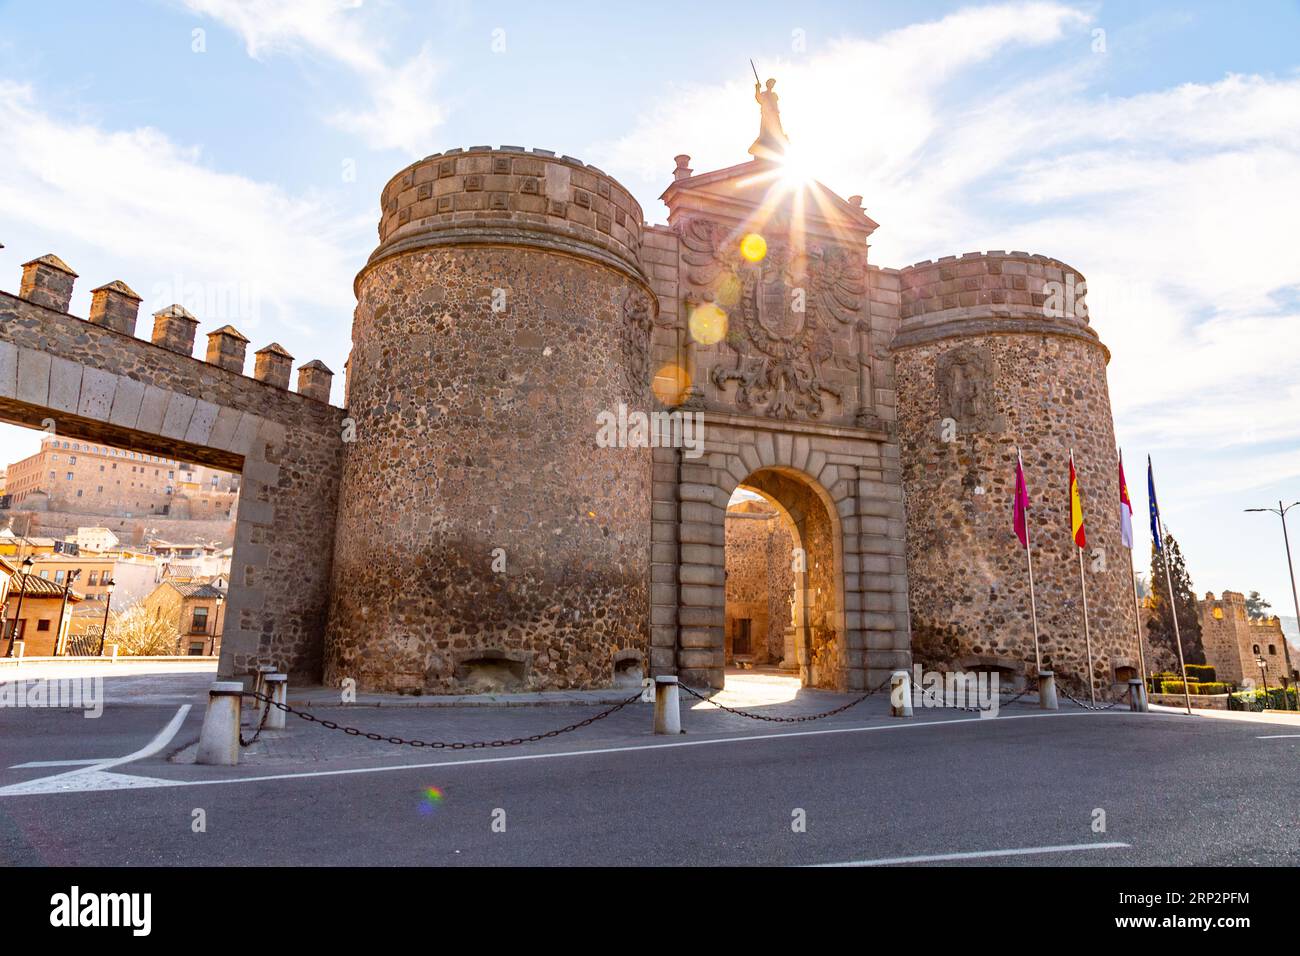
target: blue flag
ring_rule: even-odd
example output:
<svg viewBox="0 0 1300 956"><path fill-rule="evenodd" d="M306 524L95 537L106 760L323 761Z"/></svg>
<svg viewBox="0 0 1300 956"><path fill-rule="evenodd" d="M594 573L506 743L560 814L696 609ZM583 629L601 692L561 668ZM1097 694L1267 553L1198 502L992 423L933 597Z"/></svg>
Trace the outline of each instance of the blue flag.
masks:
<svg viewBox="0 0 1300 956"><path fill-rule="evenodd" d="M1150 456L1148 456L1148 490L1151 532L1154 546L1157 552L1162 552L1163 548L1159 510L1154 484L1153 473Z"/></svg>

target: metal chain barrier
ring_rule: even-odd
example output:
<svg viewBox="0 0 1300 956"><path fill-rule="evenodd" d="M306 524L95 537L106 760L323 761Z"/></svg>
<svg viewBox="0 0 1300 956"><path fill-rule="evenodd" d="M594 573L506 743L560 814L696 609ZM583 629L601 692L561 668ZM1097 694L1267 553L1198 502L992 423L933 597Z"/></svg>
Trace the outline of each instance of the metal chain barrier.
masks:
<svg viewBox="0 0 1300 956"><path fill-rule="evenodd" d="M287 704L278 703L268 696L254 692L244 692L244 696L254 698L326 729L339 730L350 736L363 737L372 741L422 748L455 750L497 748L535 742L578 730L605 718L641 698L642 690L638 689L636 694L604 711L579 722L554 730L539 734L502 740L463 742L424 741L368 732L319 717L307 711L297 709ZM260 726L257 733L246 745L241 736L241 744L246 746L256 740L261 731ZM268 706L261 721L263 727L270 710Z"/></svg>
<svg viewBox="0 0 1300 956"><path fill-rule="evenodd" d="M1089 704L1075 697L1067 690L1062 685L1058 683L1057 691L1066 697L1077 705L1087 710L1099 712L1108 711L1121 704L1126 702L1122 697L1115 700L1104 706Z"/></svg>
<svg viewBox="0 0 1300 956"><path fill-rule="evenodd" d="M239 743L241 747L248 747L257 742L265 728L270 712L270 706L263 709L262 716L256 731L251 738L245 739L241 731L239 735ZM263 695L254 694L252 695L268 702L273 703L269 697L263 697Z"/></svg>
<svg viewBox="0 0 1300 956"><path fill-rule="evenodd" d="M892 675L883 682L883 683L859 697L837 708L817 714L791 717L755 714L718 703L684 684L679 684L680 689L702 701L734 715L755 720L780 723L798 723L822 719L844 712L861 703L891 683Z"/></svg>

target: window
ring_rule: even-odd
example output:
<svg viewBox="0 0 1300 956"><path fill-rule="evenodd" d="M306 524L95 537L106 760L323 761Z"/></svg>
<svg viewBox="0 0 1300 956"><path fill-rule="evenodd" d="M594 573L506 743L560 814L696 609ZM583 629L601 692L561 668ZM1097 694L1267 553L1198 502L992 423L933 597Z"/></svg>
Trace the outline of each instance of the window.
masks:
<svg viewBox="0 0 1300 956"><path fill-rule="evenodd" d="M1256 654L1256 655L1260 654L1261 649L1259 644L1254 644L1252 653Z"/></svg>
<svg viewBox="0 0 1300 956"><path fill-rule="evenodd" d="M55 579L54 579L56 583L63 583L65 576L65 570L57 570L55 573Z"/></svg>
<svg viewBox="0 0 1300 956"><path fill-rule="evenodd" d="M99 571L93 570L89 572L88 582L88 586L98 586L98 577Z"/></svg>
<svg viewBox="0 0 1300 956"><path fill-rule="evenodd" d="M43 578L48 580L49 576L48 570L41 570L39 573L39 577Z"/></svg>
<svg viewBox="0 0 1300 956"><path fill-rule="evenodd" d="M49 619L42 619L37 622L37 632L47 632L51 629L50 626L51 623Z"/></svg>
<svg viewBox="0 0 1300 956"><path fill-rule="evenodd" d="M72 481L74 477L72 472L67 472L66 475L66 480L68 481Z"/></svg>
<svg viewBox="0 0 1300 956"><path fill-rule="evenodd" d="M191 628L191 632L206 632L207 628L208 614L208 607L197 607L193 609L193 614Z"/></svg>
<svg viewBox="0 0 1300 956"><path fill-rule="evenodd" d="M1275 656L1277 653L1275 644L1269 644L1269 654Z"/></svg>
<svg viewBox="0 0 1300 956"><path fill-rule="evenodd" d="M74 465L76 464L77 458L75 455L69 457L69 464Z"/></svg>
<svg viewBox="0 0 1300 956"><path fill-rule="evenodd" d="M83 490L79 489L78 488L76 495L76 497L80 498L83 494Z"/></svg>

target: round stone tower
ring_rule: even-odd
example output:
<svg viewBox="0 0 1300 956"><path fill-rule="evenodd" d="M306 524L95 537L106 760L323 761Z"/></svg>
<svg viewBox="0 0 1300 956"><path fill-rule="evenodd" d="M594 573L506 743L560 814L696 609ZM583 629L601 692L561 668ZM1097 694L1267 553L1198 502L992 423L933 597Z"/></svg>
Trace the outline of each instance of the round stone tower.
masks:
<svg viewBox="0 0 1300 956"><path fill-rule="evenodd" d="M597 439L602 416L649 407L648 335L658 307L639 264L643 212L628 192L602 171L548 151L477 147L432 155L399 172L382 190L378 247L356 279L357 304L347 382L349 417L354 423L344 467L335 547L333 595L326 650L326 681L354 677L363 689L440 692L609 686L619 672L639 679L647 641L651 508L651 451L644 447L608 447Z"/></svg>
<svg viewBox="0 0 1300 956"><path fill-rule="evenodd" d="M908 569L913 653L918 663L967 669L1002 668L1016 675L1033 673L1034 655L1025 553L1012 529L1016 445L1021 447L1031 502L1031 539L1042 655L1071 693L1087 693L1087 661L1078 557L1069 526L1068 459L1072 447L1082 495L1088 545L1084 560L1096 684L1099 694L1138 665L1127 551L1119 538L1117 454L1106 376L1109 352L1088 324L1084 277L1057 260L1020 252L988 252L923 262L901 270L902 320L893 345L898 393L898 420L907 520ZM1130 485L1141 470L1137 462L1129 462Z"/></svg>

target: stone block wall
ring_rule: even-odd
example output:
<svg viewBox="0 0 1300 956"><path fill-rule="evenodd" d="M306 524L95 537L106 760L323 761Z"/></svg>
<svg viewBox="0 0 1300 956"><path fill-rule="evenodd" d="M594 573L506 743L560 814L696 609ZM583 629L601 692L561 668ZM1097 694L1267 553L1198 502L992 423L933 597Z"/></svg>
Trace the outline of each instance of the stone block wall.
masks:
<svg viewBox="0 0 1300 956"><path fill-rule="evenodd" d="M194 324L190 318L187 351L139 339L117 328L132 324L120 309L111 311L112 323L86 321L65 313L71 280L59 270L28 269L23 286L31 300L0 292L0 419L37 428L52 424L56 434L208 465L242 473L242 495L236 523L230 594L223 616L226 625L219 673L242 677L256 663L275 663L303 679L319 680L334 521L342 456L342 410L192 357ZM41 288L47 271L59 285L53 292Z"/></svg>
<svg viewBox="0 0 1300 956"><path fill-rule="evenodd" d="M473 151L432 158L401 174L385 189L381 244L360 276L347 387L357 440L348 447L337 538L326 672L330 683L351 676L365 689L443 692L471 689L481 678L505 687L534 690L610 686L617 664L643 669L649 616L652 451L647 447L600 447L598 415L649 408L648 338L655 304L633 255L641 214L622 188L589 166L537 152ZM504 205L431 215L419 204L475 195L504 195ZM564 206L564 216L550 215L552 202Z"/></svg>
<svg viewBox="0 0 1300 956"><path fill-rule="evenodd" d="M1068 457L1072 447L1082 492L1088 544L1085 560L1096 685L1109 688L1117 668L1138 666L1127 552L1119 541L1117 455L1106 380L1107 351L1088 324L1082 295L1058 315L1048 308L1053 282L1082 291L1084 278L1055 260L1025 254L996 252L928 261L901 271L903 318L893 345L899 396L899 429L907 507L908 564L914 654L924 664L968 667L996 666L1032 674L1034 657L1025 553L1013 532L1011 512L1017 444L1022 449L1031 503L1031 533L1042 657L1077 694L1088 685L1078 552L1071 538L1068 505Z"/></svg>

